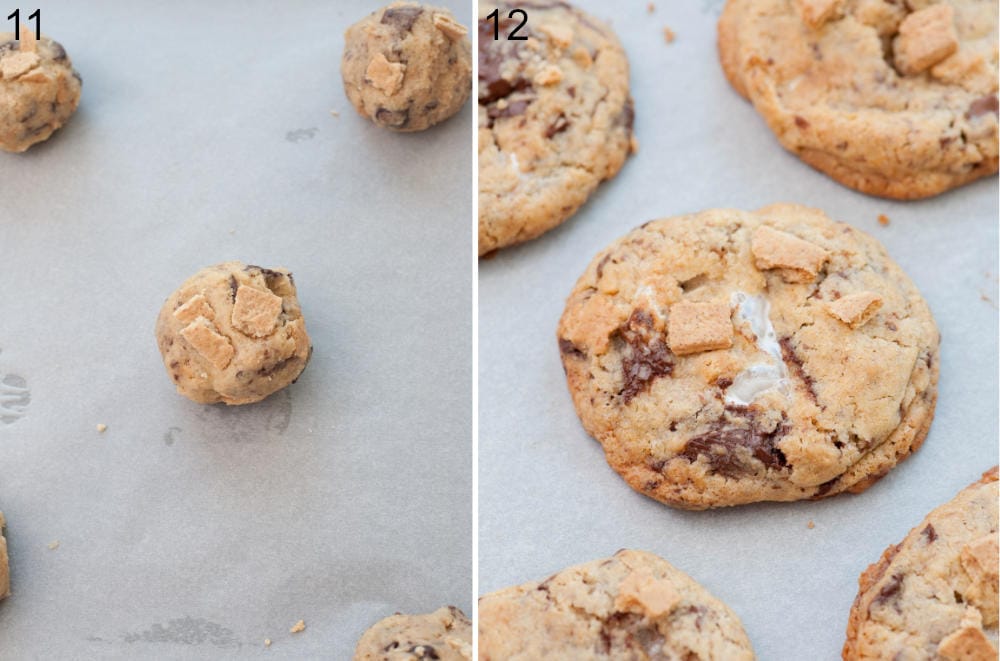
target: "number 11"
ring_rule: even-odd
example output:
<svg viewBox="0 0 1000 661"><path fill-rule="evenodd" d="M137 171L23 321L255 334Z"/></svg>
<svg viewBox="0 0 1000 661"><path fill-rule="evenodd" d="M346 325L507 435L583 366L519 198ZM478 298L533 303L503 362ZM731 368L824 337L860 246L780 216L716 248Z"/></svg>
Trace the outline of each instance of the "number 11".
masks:
<svg viewBox="0 0 1000 661"><path fill-rule="evenodd" d="M6 18L14 20L14 28L15 40L20 38L20 9L16 9ZM40 9L36 9L33 13L28 16L28 20L35 19L35 32L36 40L41 40L40 19Z"/></svg>

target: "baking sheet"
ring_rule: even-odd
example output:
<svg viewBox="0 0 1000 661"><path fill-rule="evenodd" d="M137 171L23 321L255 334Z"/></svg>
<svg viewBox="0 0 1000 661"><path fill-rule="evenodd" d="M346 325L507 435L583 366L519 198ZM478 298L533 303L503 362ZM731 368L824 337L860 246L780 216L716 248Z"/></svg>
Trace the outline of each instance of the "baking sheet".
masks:
<svg viewBox="0 0 1000 661"><path fill-rule="evenodd" d="M0 154L0 380L9 394L0 413L0 506L8 520L13 596L0 604L0 658L61 658L349 658L364 628L394 611L425 612L450 603L470 612L471 596L471 106L444 124L418 135L390 134L358 117L343 95L339 71L343 30L381 2L233 2L49 2L43 7L43 31L62 41L84 81L81 109L65 129L24 155ZM315 353L298 383L255 406L199 406L175 394L152 337L155 318L166 296L198 268L230 259L292 269ZM469 2L440 0L468 25ZM288 631L301 618L308 628L299 634Z"/></svg>
<svg viewBox="0 0 1000 661"><path fill-rule="evenodd" d="M928 513L997 462L998 433L997 338L997 181L995 177L927 201L899 203L869 197L840 186L784 151L753 109L725 81L715 54L715 23L722 1L658 2L651 16L642 0L616 4L579 0L578 4L614 25L630 57L640 151L574 218L538 240L480 261L479 593L546 576L566 566L606 556L625 546L657 552L699 581L738 612L761 660L838 659L860 573ZM646 220L717 207L753 209L781 200L810 204L877 237L916 283L931 306L943 336L939 398L936 417L924 447L865 493L816 502L754 505L707 512L680 512L633 492L606 463L602 451L578 423L565 383L554 334L566 296L593 256L612 241ZM661 30L669 25L677 39L668 46ZM888 228L877 223L879 213L891 218Z"/></svg>

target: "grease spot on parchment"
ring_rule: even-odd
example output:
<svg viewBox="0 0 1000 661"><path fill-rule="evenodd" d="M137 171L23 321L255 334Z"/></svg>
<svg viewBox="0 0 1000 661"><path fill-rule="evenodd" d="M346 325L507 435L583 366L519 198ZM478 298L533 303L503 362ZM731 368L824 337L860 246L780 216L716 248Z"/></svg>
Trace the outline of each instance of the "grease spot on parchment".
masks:
<svg viewBox="0 0 1000 661"><path fill-rule="evenodd" d="M312 127L314 128L298 129L287 132L285 138L287 142L297 143L303 140L312 140L318 132L318 128Z"/></svg>
<svg viewBox="0 0 1000 661"><path fill-rule="evenodd" d="M163 437L164 443L168 446L172 446L176 439L176 435L183 432L183 429L176 427L170 427Z"/></svg>
<svg viewBox="0 0 1000 661"><path fill-rule="evenodd" d="M240 643L235 637L232 630L213 622L200 618L185 617L169 620L166 624L158 623L152 624L147 630L126 633L121 636L124 643L168 643L188 645L201 645L206 643L219 647L235 646L239 647Z"/></svg>
<svg viewBox="0 0 1000 661"><path fill-rule="evenodd" d="M0 423L11 424L25 416L31 397L26 379L16 374L5 374L0 367Z"/></svg>
<svg viewBox="0 0 1000 661"><path fill-rule="evenodd" d="M216 436L233 443L241 443L266 440L270 435L283 435L289 427L292 417L293 408L291 395L286 389L260 402L248 407L242 406L228 406L220 404L203 407L197 414L198 418L214 427L218 430L211 433Z"/></svg>

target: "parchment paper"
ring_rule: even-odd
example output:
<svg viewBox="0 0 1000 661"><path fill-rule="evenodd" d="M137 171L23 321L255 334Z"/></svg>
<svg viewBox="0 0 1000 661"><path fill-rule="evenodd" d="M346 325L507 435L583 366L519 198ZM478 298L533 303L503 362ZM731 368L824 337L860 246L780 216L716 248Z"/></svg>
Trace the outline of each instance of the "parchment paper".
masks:
<svg viewBox="0 0 1000 661"><path fill-rule="evenodd" d="M298 2L49 2L42 9L43 30L63 43L84 80L82 105L67 127L23 155L0 154L0 383L0 507L8 518L13 596L0 604L0 659L87 659L348 658L367 626L394 611L426 612L447 604L471 609L471 239L470 106L441 126L417 135L391 134L358 117L342 92L339 68L345 27L381 6L379 1ZM316 353L297 384L255 406L198 406L175 393L153 341L154 320L165 297L198 268L230 259L292 269ZM439 0L469 24L468 2ZM299 634L288 631L301 618L308 628Z"/></svg>
<svg viewBox="0 0 1000 661"><path fill-rule="evenodd" d="M896 203L869 197L840 186L784 151L753 109L725 81L715 53L715 22L723 1L657 2L655 13L648 15L645 1L611 4L588 0L578 3L614 25L630 57L640 150L576 217L538 240L480 262L480 594L547 575L565 566L606 556L625 546L655 551L699 581L738 612L761 660L838 659L860 573L929 512L997 463L997 195L995 177L924 202ZM646 220L717 207L754 209L780 200L810 204L877 237L926 295L943 335L939 398L935 420L924 447L864 494L840 496L826 501L748 506L700 513L677 511L634 492L606 465L600 446L580 426L565 384L554 332L567 295L593 256L612 241ZM676 42L665 44L662 27L676 31ZM891 218L888 228L876 223L879 213Z"/></svg>

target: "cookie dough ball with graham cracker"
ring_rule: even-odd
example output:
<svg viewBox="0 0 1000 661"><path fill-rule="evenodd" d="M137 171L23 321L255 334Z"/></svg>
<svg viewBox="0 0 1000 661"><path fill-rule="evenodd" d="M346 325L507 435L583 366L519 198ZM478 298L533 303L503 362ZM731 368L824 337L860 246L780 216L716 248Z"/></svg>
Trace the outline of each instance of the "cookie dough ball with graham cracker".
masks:
<svg viewBox="0 0 1000 661"><path fill-rule="evenodd" d="M22 27L20 41L11 33L0 33L0 149L11 152L23 152L33 145L46 140L74 114L79 103L82 83L63 47L47 36L38 41L31 30Z"/></svg>
<svg viewBox="0 0 1000 661"><path fill-rule="evenodd" d="M156 338L165 366L179 393L198 403L248 404L259 401L294 382L304 369L311 354L311 344L300 309L291 273L283 269L269 269L234 261L203 269L190 278L166 300L156 323Z"/></svg>
<svg viewBox="0 0 1000 661"><path fill-rule="evenodd" d="M378 125L395 131L412 132L424 130L454 115L465 103L471 93L471 47L466 28L457 22L449 10L407 2L395 2L360 21L347 30L341 69L346 94L358 112Z"/></svg>
<svg viewBox="0 0 1000 661"><path fill-rule="evenodd" d="M432 613L418 615L396 614L379 621L366 631L358 643L353 657L354 661L406 661L422 659L431 659L443 661L470 661L472 657L472 637L471 622L460 609L453 606L445 606Z"/></svg>

